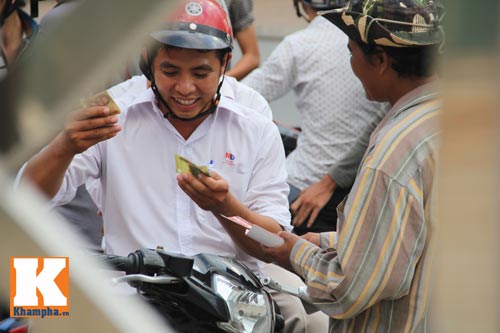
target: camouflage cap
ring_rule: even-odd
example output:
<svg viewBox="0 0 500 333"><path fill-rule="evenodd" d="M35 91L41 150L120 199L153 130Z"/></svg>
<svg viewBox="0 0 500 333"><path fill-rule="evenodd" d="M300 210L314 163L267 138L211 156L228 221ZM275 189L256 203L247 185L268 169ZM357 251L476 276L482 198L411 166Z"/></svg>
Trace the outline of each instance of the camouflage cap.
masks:
<svg viewBox="0 0 500 333"><path fill-rule="evenodd" d="M444 32L441 25L442 4L432 0L351 0L349 4L344 8L319 13L337 26L351 38L363 43L394 47L407 47L440 44L444 39Z"/></svg>

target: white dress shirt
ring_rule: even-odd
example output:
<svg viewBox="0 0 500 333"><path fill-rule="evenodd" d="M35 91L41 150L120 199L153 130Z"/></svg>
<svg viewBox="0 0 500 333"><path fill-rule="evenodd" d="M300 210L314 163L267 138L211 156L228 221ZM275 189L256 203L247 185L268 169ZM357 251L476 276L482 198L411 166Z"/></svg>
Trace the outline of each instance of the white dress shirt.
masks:
<svg viewBox="0 0 500 333"><path fill-rule="evenodd" d="M341 30L319 15L304 29L288 36L275 48L270 56L261 67L249 74L242 82L257 90L269 102L283 96L293 89L300 118L302 131L298 139L297 148L288 156L286 164L289 176L288 181L301 190L318 181L328 172L329 168L347 152L363 129L375 119L380 120L385 112L378 103L370 102L366 99L364 90L360 82L353 73L350 64L350 54L347 48L348 38Z"/></svg>
<svg viewBox="0 0 500 333"><path fill-rule="evenodd" d="M258 269L259 261L240 250L213 215L199 208L177 185L174 154L179 154L200 165L208 165L210 160L214 160L214 168L229 184L231 192L250 210L269 217L289 229L290 219L287 201L288 190L284 153L279 132L274 124L250 109L223 95L216 113L209 116L186 141L163 115L157 106L153 92L149 89L135 99L127 109L123 110L119 122L123 129L115 138L99 143L73 159L59 191L53 199L54 204L64 204L72 199L78 186L86 182L89 178L100 179L102 188L102 206L107 253L125 255L141 247L153 248L160 244L168 251L191 255L203 252L213 253L234 258L247 264L254 270Z"/></svg>

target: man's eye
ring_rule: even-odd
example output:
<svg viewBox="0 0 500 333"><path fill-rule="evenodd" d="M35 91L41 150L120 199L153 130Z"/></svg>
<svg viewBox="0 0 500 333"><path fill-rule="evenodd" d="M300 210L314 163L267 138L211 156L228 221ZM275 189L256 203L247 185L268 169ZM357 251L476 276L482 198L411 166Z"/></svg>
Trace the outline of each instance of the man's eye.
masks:
<svg viewBox="0 0 500 333"><path fill-rule="evenodd" d="M194 75L196 78L204 78L208 76L208 73L204 72L195 72Z"/></svg>
<svg viewBox="0 0 500 333"><path fill-rule="evenodd" d="M163 71L163 74L168 77L172 77L176 75L178 73L174 71Z"/></svg>

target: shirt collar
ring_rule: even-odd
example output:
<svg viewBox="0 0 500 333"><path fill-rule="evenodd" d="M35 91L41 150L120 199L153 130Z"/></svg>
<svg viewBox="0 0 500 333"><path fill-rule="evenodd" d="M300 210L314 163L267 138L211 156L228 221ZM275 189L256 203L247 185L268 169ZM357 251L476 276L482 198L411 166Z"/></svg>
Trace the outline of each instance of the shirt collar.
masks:
<svg viewBox="0 0 500 333"><path fill-rule="evenodd" d="M223 84L220 91L221 95L233 100L235 99L235 93L233 87L234 83L236 80L235 78L231 77L225 75Z"/></svg>
<svg viewBox="0 0 500 333"><path fill-rule="evenodd" d="M440 96L439 87L439 81L434 81L429 83L422 85L412 90L400 98L394 105L388 113L389 117L395 117L406 110L416 105L424 103L437 98Z"/></svg>

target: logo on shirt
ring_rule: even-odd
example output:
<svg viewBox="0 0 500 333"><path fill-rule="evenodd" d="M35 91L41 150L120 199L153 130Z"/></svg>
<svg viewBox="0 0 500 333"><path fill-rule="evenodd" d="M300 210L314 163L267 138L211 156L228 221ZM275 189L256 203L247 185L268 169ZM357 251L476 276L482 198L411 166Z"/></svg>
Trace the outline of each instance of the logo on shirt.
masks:
<svg viewBox="0 0 500 333"><path fill-rule="evenodd" d="M234 165L235 163L235 159L236 159L235 155L231 154L233 153L227 152L225 154L225 162L223 162L230 165Z"/></svg>
<svg viewBox="0 0 500 333"><path fill-rule="evenodd" d="M10 262L10 313L11 317L54 317L69 316L69 257L11 257Z"/></svg>

